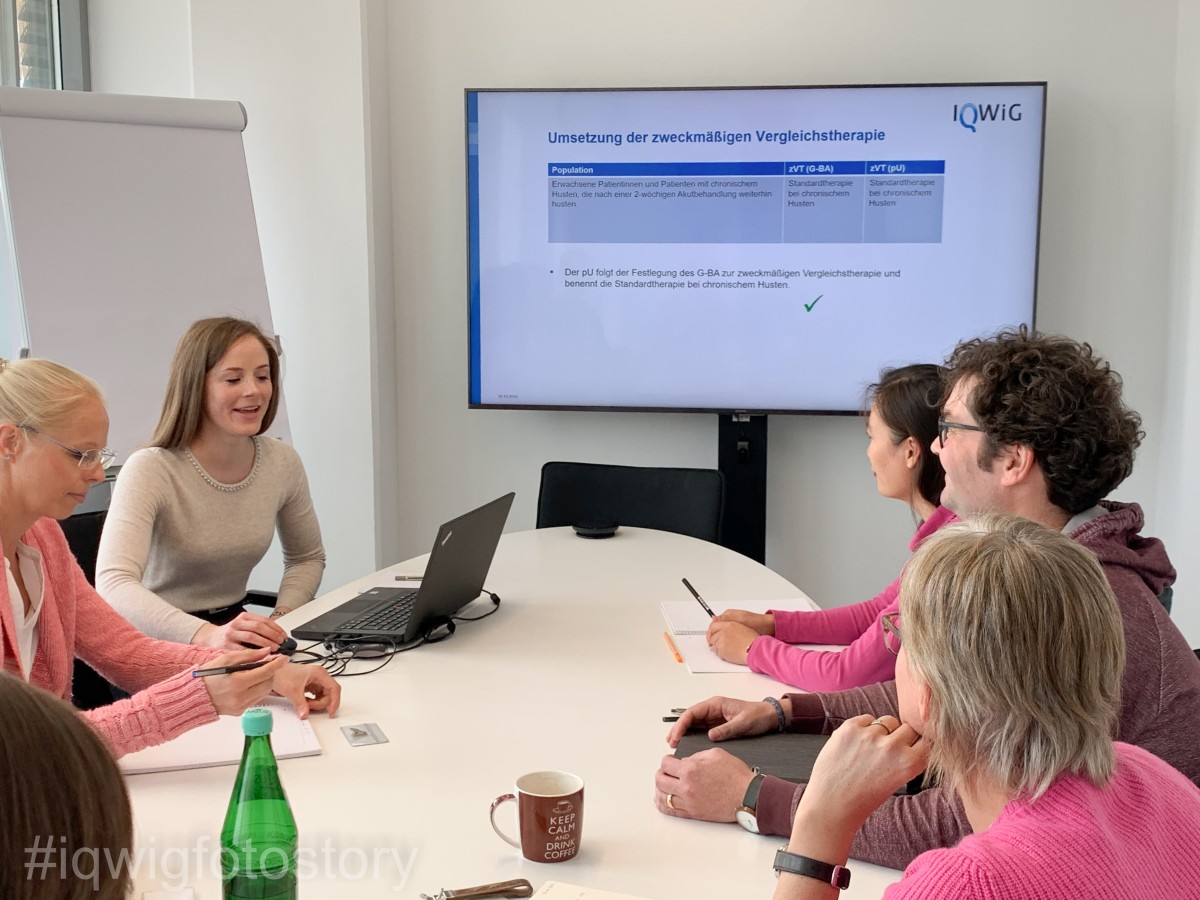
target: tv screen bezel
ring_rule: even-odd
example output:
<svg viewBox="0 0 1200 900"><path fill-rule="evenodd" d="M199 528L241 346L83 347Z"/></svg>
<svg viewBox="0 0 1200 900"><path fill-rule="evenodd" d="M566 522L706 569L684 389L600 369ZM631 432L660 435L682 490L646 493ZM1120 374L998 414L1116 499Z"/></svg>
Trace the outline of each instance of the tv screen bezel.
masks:
<svg viewBox="0 0 1200 900"><path fill-rule="evenodd" d="M479 295L474 273L478 270L478 213L471 187L478 174L471 171L470 103L472 95L484 94L698 92L715 92L944 88L1041 87L1042 96L1033 263L1033 279L1029 327L1036 330L1045 157L1048 80L1025 81L878 83L783 85L750 85L595 87L464 88L464 166L466 174L466 212L468 320L467 325L467 373L468 409L591 412L677 413L706 413L748 415L856 416L864 411L860 408L844 410L740 407L622 406L509 403L476 403L471 401L473 380L481 374L475 370L475 345L478 341ZM908 362L934 362L930 360L911 360ZM864 393L870 385L863 383Z"/></svg>

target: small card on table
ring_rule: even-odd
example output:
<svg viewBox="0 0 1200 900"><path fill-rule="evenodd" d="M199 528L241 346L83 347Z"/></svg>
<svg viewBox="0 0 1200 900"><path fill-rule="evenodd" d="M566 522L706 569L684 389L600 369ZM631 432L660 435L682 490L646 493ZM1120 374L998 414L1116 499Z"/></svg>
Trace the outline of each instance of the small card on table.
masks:
<svg viewBox="0 0 1200 900"><path fill-rule="evenodd" d="M387 738L376 723L364 723L362 724L341 726L341 731L352 746L362 746L389 742Z"/></svg>

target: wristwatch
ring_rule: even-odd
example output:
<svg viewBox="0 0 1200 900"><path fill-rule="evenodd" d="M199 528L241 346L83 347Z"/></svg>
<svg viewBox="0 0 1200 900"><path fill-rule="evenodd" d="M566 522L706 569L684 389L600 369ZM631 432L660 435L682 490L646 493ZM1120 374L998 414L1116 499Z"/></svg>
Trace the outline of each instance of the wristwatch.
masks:
<svg viewBox="0 0 1200 900"><path fill-rule="evenodd" d="M753 776L744 795L742 803L735 812L735 818L739 825L749 832L756 834L760 833L756 815L757 802L762 783L765 776L755 766Z"/></svg>
<svg viewBox="0 0 1200 900"><path fill-rule="evenodd" d="M833 865L789 852L785 847L777 851L773 865L777 876L782 873L789 873L809 877L830 885L841 891L850 885L851 871L842 865Z"/></svg>

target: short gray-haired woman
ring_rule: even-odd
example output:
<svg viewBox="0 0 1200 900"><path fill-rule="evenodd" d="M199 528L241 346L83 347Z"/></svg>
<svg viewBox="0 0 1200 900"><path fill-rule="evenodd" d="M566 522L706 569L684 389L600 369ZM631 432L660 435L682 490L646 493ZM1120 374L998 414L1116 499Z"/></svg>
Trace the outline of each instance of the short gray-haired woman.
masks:
<svg viewBox="0 0 1200 900"><path fill-rule="evenodd" d="M897 655L896 678L901 717L850 718L836 731L820 756L796 814L790 843L775 859L780 874L775 900L837 897L852 838L867 816L894 790L927 768L960 795L974 832L953 848L931 851L915 859L886 898L1146 898L1200 896L1200 791L1178 771L1142 749L1112 741L1125 654L1122 620L1110 588L1093 554L1063 535L1021 518L996 516L945 527L917 552L902 578L899 616L885 618L882 638Z"/></svg>

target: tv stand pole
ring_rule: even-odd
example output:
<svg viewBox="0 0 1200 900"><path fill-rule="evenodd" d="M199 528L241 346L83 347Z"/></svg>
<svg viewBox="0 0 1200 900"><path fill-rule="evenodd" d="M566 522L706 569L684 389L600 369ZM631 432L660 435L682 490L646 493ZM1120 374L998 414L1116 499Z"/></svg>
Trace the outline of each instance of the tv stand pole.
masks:
<svg viewBox="0 0 1200 900"><path fill-rule="evenodd" d="M725 506L721 544L761 563L765 563L767 444L767 415L733 414L719 414L718 453L718 467L725 479Z"/></svg>

